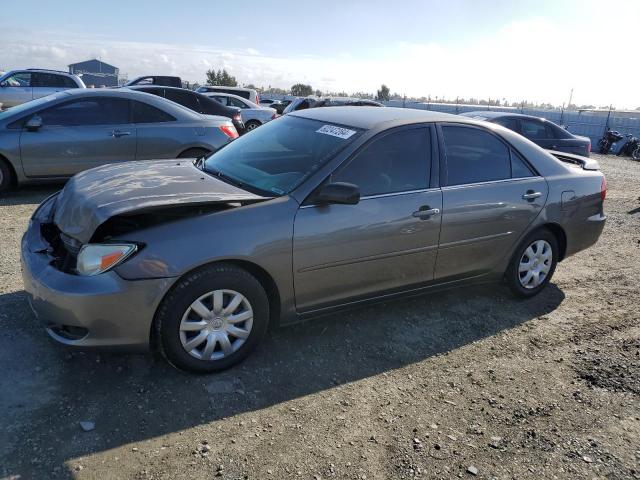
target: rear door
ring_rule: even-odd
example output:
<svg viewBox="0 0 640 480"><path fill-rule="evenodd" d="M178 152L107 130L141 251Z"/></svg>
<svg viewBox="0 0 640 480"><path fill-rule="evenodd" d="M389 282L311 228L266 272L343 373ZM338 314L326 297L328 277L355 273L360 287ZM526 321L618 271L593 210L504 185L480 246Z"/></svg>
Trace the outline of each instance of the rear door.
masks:
<svg viewBox="0 0 640 480"><path fill-rule="evenodd" d="M183 143L191 141L196 137L196 127L186 128L178 128L176 118L164 111L152 105L132 99L133 120L135 127L137 142L135 157L139 160L152 159L175 158L182 150Z"/></svg>
<svg viewBox="0 0 640 480"><path fill-rule="evenodd" d="M435 277L439 279L451 279L469 277L484 274L494 269L539 213L546 202L548 190L546 181L516 152L497 135L481 127L451 124L444 124L439 127L443 163L441 174L443 202L442 228Z"/></svg>
<svg viewBox="0 0 640 480"><path fill-rule="evenodd" d="M435 156L435 131L430 127L416 126L386 132L369 142L327 181L358 184L362 199L355 205L303 205L297 213L294 224L293 266L297 310L307 311L385 292L404 289L432 281L440 230L441 191L432 187L432 160Z"/></svg>
<svg viewBox="0 0 640 480"><path fill-rule="evenodd" d="M135 130L129 122L129 100L112 97L85 97L61 103L41 111L36 114L42 118L42 127L36 131L22 130L20 140L21 157L25 175L29 177L61 177L70 176L86 169L109 163L134 160L136 144Z"/></svg>

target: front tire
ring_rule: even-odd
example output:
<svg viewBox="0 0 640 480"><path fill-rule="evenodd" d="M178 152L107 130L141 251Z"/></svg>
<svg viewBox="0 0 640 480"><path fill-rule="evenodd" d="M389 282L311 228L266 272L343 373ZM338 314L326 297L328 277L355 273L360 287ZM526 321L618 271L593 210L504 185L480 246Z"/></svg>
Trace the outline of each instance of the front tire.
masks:
<svg viewBox="0 0 640 480"><path fill-rule="evenodd" d="M12 172L8 165L4 160L0 159L0 194L7 192L11 188L12 184Z"/></svg>
<svg viewBox="0 0 640 480"><path fill-rule="evenodd" d="M203 373L215 372L231 367L246 358L256 347L265 334L269 321L269 302L265 291L259 281L248 272L232 265L219 264L209 266L189 274L178 282L159 307L155 326L160 351L169 363L180 369Z"/></svg>
<svg viewBox="0 0 640 480"><path fill-rule="evenodd" d="M640 145L639 145L633 150L632 155L631 155L634 160L640 160Z"/></svg>
<svg viewBox="0 0 640 480"><path fill-rule="evenodd" d="M515 296L523 298L533 297L542 291L547 285L551 279L555 270L559 256L559 247L557 237L544 227L531 233L522 241L511 260L505 274L507 284Z"/></svg>

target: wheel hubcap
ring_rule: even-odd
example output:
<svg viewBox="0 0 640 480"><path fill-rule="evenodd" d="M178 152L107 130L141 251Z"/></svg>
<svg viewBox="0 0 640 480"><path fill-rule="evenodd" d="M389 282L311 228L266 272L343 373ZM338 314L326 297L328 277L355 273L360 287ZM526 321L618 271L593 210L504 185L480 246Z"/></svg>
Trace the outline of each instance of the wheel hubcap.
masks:
<svg viewBox="0 0 640 480"><path fill-rule="evenodd" d="M542 284L547 277L552 265L553 257L552 249L549 243L543 240L537 240L529 245L529 246L524 252L520 260L519 267L519 281L524 288L531 289L535 288Z"/></svg>
<svg viewBox="0 0 640 480"><path fill-rule="evenodd" d="M183 348L192 356L201 360L218 360L224 358L238 350L245 342L251 331L253 320L253 311L247 298L238 292L231 290L215 290L200 297L191 304L183 315L180 325L179 334Z"/></svg>

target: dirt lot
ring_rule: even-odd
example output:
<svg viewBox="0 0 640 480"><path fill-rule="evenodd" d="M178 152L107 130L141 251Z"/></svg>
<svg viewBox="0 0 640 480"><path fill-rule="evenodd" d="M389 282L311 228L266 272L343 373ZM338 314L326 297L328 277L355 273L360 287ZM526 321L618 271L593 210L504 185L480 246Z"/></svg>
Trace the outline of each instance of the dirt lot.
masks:
<svg viewBox="0 0 640 480"><path fill-rule="evenodd" d="M502 287L483 287L390 303L272 332L254 355L241 366L218 375L198 376L178 372L152 356L70 352L52 343L30 313L21 284L18 244L31 212L54 188L26 188L0 200L0 366L0 478L157 479L317 479L473 478L640 478L640 163L613 157L599 158L610 185L605 207L610 220L598 245L561 263L549 288L534 300L518 301ZM79 422L94 422L94 429L84 432Z"/></svg>

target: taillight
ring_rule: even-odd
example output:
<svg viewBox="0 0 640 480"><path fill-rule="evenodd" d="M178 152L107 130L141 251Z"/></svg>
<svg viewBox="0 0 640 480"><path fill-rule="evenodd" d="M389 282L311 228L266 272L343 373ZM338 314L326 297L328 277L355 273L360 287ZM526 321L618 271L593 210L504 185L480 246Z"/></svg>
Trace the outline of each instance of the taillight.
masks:
<svg viewBox="0 0 640 480"><path fill-rule="evenodd" d="M260 103L260 97L258 93L256 93L256 100L255 102L258 106Z"/></svg>
<svg viewBox="0 0 640 480"><path fill-rule="evenodd" d="M604 175L602 180L601 187L601 191L600 193L602 201L604 201L606 197L607 187L606 177L605 179Z"/></svg>
<svg viewBox="0 0 640 480"><path fill-rule="evenodd" d="M233 120L238 122L241 121L241 115L239 114L237 114L233 116Z"/></svg>
<svg viewBox="0 0 640 480"><path fill-rule="evenodd" d="M224 125L220 127L219 127L222 132L230 138L233 139L238 138L238 133L234 126L230 125Z"/></svg>
<svg viewBox="0 0 640 480"><path fill-rule="evenodd" d="M276 113L274 113L271 118L273 120L277 118L278 118L279 115Z"/></svg>

